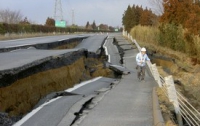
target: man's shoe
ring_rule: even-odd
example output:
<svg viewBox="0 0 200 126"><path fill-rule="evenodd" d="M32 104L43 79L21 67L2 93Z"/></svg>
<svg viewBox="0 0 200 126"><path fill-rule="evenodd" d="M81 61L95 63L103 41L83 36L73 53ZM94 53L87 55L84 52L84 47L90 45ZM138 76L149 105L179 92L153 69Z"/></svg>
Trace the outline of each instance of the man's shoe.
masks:
<svg viewBox="0 0 200 126"><path fill-rule="evenodd" d="M141 81L144 82L145 82L144 78L142 78Z"/></svg>

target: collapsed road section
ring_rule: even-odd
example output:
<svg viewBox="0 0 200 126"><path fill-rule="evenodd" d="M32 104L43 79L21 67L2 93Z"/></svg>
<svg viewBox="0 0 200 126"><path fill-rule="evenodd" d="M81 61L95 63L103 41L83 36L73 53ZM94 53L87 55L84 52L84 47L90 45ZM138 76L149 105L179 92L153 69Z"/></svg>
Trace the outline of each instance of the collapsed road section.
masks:
<svg viewBox="0 0 200 126"><path fill-rule="evenodd" d="M107 37L108 36L102 35L96 36L97 40L95 40L95 36L90 37L83 41L74 49L52 50L45 50L37 49L33 47L27 49L13 50L15 51L0 53L1 62L0 60L0 103L0 111L3 112L1 115L5 115L10 117L20 117L13 120L17 120L33 109L40 99L44 98L44 97L53 92L58 92L68 88L73 87L73 85L83 81L91 79L95 77L101 76L115 78L115 73L104 65L105 60L104 51L102 46ZM13 124L15 121L11 122L6 124L6 125ZM76 94L83 94L80 92L73 92ZM87 89L91 89L90 85ZM94 89L91 90L94 92ZM93 46L92 48L89 46ZM63 94L66 95L66 93Z"/></svg>
<svg viewBox="0 0 200 126"><path fill-rule="evenodd" d="M91 80L83 82L76 86L67 90L64 91L67 92L71 92L73 95L57 97L43 104L27 115L21 120L15 124L13 125L16 126L51 126L66 125L68 126L76 119L76 115L79 114L79 110L80 108L84 108L85 104L89 102L98 95L98 91L103 88L108 88L108 89L112 87L112 83L113 84L118 82L113 79L102 77L98 77Z"/></svg>
<svg viewBox="0 0 200 126"><path fill-rule="evenodd" d="M11 115L22 115L26 113L31 110L36 103L43 97L48 94L55 91L59 91L70 87L74 84L79 82L83 79L84 80L84 76L88 76L89 71L85 69L85 63L87 59L85 57L85 50L58 50L54 51L44 50L29 49L27 50L20 50L12 54L13 52L5 53L0 55L2 59L7 56L9 62L4 62L7 60L2 60L0 61L2 65L1 70L0 83L1 81L0 96L0 111L8 113ZM13 57L10 57L11 53ZM7 68L3 70L2 68Z"/></svg>
<svg viewBox="0 0 200 126"><path fill-rule="evenodd" d="M95 55L97 56L102 55L103 51L103 45L106 39L107 39L107 35L97 35L89 37L87 39L83 40L80 44L75 47L75 49L78 49L82 48L87 49L89 53L87 54L90 56L94 57Z"/></svg>
<svg viewBox="0 0 200 126"><path fill-rule="evenodd" d="M0 87L4 87L10 85L14 82L22 78L24 78L37 73L39 72L46 71L52 69L58 68L62 66L66 66L72 64L76 61L82 57L87 53L85 49L79 50L75 49L63 50L39 50L34 48L31 48L27 49L23 49L5 53L1 53L0 57L1 57L0 65Z"/></svg>

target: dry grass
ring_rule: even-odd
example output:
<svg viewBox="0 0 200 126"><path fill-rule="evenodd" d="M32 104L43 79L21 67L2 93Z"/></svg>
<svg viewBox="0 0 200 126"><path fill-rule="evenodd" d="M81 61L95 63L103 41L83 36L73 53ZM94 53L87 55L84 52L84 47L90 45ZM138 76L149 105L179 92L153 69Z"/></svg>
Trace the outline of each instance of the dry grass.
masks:
<svg viewBox="0 0 200 126"><path fill-rule="evenodd" d="M56 69L54 69L42 72L35 74L23 79L21 79L15 82L11 85L7 87L3 88L0 89L0 97L1 111L6 112L7 112L11 115L17 115L24 114L30 110L38 101L41 98L52 92L61 90L66 89L73 86L73 84L79 83L79 79L80 77L81 79L84 68L84 59L82 58L78 60L77 60L74 64Z"/></svg>
<svg viewBox="0 0 200 126"><path fill-rule="evenodd" d="M165 123L166 126L177 126L174 122L174 118L171 112L172 111L174 111L173 105L171 104L166 96L166 95L163 94L163 89L161 88L157 88L157 89L156 91L159 99L160 107Z"/></svg>
<svg viewBox="0 0 200 126"><path fill-rule="evenodd" d="M197 53L197 57L200 57L200 37L199 36L194 36L193 38L195 48L196 46Z"/></svg>
<svg viewBox="0 0 200 126"><path fill-rule="evenodd" d="M75 41L75 42L67 44L54 48L55 50L62 49L72 49L76 47L79 43L80 42Z"/></svg>
<svg viewBox="0 0 200 126"><path fill-rule="evenodd" d="M182 63L184 63L184 66L189 67L191 67L197 64L200 64L200 37L198 36L192 36L192 40L194 44L194 48L191 50L196 50L196 55L187 54L182 52L171 49L167 47L162 47L164 46L159 45L159 35L160 33L158 28L157 27L141 26L140 25L133 28L132 29L130 33L133 38L137 40L138 43L142 46L144 46L161 54L161 55L165 55L180 61ZM185 46L186 50L188 50L189 47ZM190 41L189 45L193 44ZM184 30L183 31L184 33Z"/></svg>
<svg viewBox="0 0 200 126"><path fill-rule="evenodd" d="M135 37L135 39L140 41L142 42L146 42L150 43L155 44L157 45L158 43L159 31L157 27L150 27L138 25L139 26L137 26L133 28L132 28L130 33L134 39Z"/></svg>
<svg viewBox="0 0 200 126"><path fill-rule="evenodd" d="M172 50L173 49L166 48L152 43L139 41L137 42L142 46L144 46L151 50L156 51L158 55L168 57L171 59L173 59L176 61L173 63L167 63L167 61L162 61L157 65L166 66L170 69L170 71L171 73L175 79L176 80L180 80L182 83L184 87L184 88L187 92L191 91L194 92L194 96L196 96L196 93L193 91L197 90L200 91L200 88L198 88L194 85L200 85L199 81L200 71L200 64L197 64L196 61L193 61L193 57L190 56L184 53ZM169 75L165 72L163 72L162 66L161 68L159 68L161 73L164 73L164 74L162 75L167 76ZM196 44L197 48L199 46L200 48L200 45ZM200 39L195 40L198 41L200 40ZM169 65L166 65L167 64Z"/></svg>
<svg viewBox="0 0 200 126"><path fill-rule="evenodd" d="M193 36L194 48L195 46L194 50L198 50L197 52L197 58L196 56L192 56L188 54L177 51L175 51L169 48L161 46L158 43L157 34L158 32L156 28L137 26L131 30L131 35L136 39L140 46L143 46L157 53L155 54L163 57L167 57L170 59L174 59L174 62L168 63L168 61L157 61L157 63L161 66L158 66L159 73L163 76L169 76L169 73L166 73L162 66L164 66L170 69L170 71L173 76L174 80L179 80L181 83L181 85L175 85L177 90L182 93L195 108L200 111L200 100L199 96L200 88L200 79L199 81L200 73L200 65L198 60L200 56L200 37L198 36ZM167 99L165 99L160 88L157 92L159 97L159 98L164 117L166 121L166 125L173 126L173 125L169 118L171 118L171 114L168 112L171 110L171 106L169 106Z"/></svg>
<svg viewBox="0 0 200 126"><path fill-rule="evenodd" d="M194 67L196 67L199 65L195 66L194 65L193 57L191 57L188 55L184 53L177 51L172 50L172 49L161 46L156 43L151 42L147 41L141 41L136 39L140 46L145 47L148 49L153 51L156 52L156 55L164 56L169 58L170 59L174 59L175 62L177 66L174 66L172 68L174 67L176 70L178 69L175 67L178 67L185 71L192 72L194 71ZM174 70L175 69L170 69L175 72L174 73L178 72L179 71L174 71Z"/></svg>

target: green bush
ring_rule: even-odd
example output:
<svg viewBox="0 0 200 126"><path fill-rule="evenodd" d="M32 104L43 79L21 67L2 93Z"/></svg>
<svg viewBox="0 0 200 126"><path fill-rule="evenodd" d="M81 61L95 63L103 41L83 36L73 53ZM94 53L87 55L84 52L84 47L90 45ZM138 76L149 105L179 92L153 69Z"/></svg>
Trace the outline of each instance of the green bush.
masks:
<svg viewBox="0 0 200 126"><path fill-rule="evenodd" d="M178 26L174 24L161 24L159 27L160 32L159 39L159 44L162 46L171 48L171 49L183 52L185 52L185 48L186 44L184 37L184 30L182 26L180 25Z"/></svg>
<svg viewBox="0 0 200 126"><path fill-rule="evenodd" d="M0 24L0 34L5 34L6 33L4 25L1 23Z"/></svg>

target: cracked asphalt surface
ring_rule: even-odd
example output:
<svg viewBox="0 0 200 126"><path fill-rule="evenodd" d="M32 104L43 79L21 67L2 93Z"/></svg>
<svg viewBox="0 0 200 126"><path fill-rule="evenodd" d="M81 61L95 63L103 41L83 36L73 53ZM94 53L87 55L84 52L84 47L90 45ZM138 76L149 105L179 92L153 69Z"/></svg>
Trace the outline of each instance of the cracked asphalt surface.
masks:
<svg viewBox="0 0 200 126"><path fill-rule="evenodd" d="M79 126L153 126L153 119L152 96L152 90L156 85L156 83L151 76L147 74L145 78L146 82L139 82L137 78L137 73L135 69L136 64L135 59L136 53L137 55L137 50L135 49L130 49L130 45L128 45L128 42L121 36L116 36L117 40L119 40L119 45L123 45L121 47L126 50L125 53L124 58L125 56L124 61L123 67L124 66L131 71L132 71L131 74L125 75L123 75L122 79L121 79L119 84L114 88L100 101L98 105L91 110L90 111L82 120L83 121L79 121Z"/></svg>
<svg viewBox="0 0 200 126"><path fill-rule="evenodd" d="M44 105L33 115L29 117L22 123L17 123L13 126L67 126L65 125L80 126L153 126L153 120L152 93L152 89L157 85L152 76L146 73L145 82L139 82L137 78L137 73L135 69L136 64L135 57L137 53L137 49L133 49L129 43L119 34L112 34L111 36L116 38L120 47L124 50L124 58L123 56L124 63L122 66L131 71L131 74L123 75L121 80L117 83L115 79L107 78L100 78L94 81L88 83L72 91L74 93L78 95L76 95L59 97L50 103ZM95 102L97 103L90 109L86 108L84 113L80 114L76 121L74 113L78 113L86 102L91 100L92 98L94 101L87 104L91 105ZM118 58L111 59L111 62L115 65L120 65L118 60L119 58L117 52L113 52L110 56L114 55ZM109 45L108 49L116 51L116 48L110 43L108 43ZM109 89L101 92L97 91L105 88ZM95 100L96 97L99 100L95 101ZM75 122L72 124L73 120Z"/></svg>

